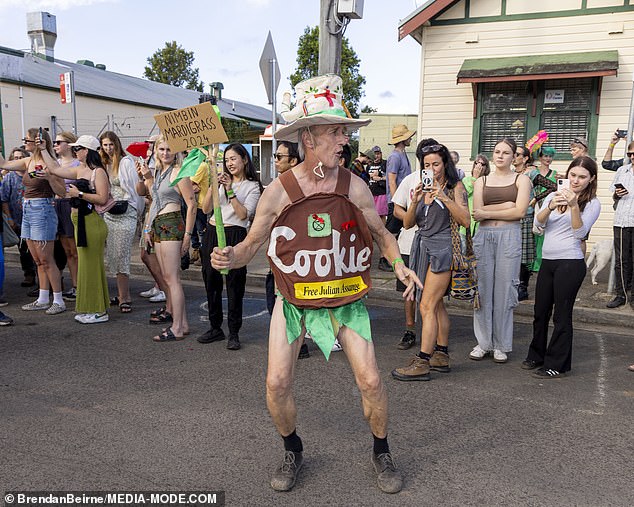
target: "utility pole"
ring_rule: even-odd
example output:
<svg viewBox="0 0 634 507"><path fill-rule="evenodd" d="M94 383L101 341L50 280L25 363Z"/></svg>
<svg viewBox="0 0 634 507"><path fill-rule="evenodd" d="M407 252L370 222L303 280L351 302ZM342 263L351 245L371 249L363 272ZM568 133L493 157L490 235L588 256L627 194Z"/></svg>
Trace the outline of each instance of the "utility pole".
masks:
<svg viewBox="0 0 634 507"><path fill-rule="evenodd" d="M336 10L336 0L320 0L319 50L319 60L318 71L319 75L331 73L339 75L341 70L342 31L338 29L334 20L337 15Z"/></svg>

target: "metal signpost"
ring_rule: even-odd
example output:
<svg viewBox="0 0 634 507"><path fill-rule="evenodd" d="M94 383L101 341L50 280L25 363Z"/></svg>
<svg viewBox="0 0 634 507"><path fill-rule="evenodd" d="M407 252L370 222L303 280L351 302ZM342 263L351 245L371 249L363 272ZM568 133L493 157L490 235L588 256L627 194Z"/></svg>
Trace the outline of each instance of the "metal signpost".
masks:
<svg viewBox="0 0 634 507"><path fill-rule="evenodd" d="M277 124L277 105L276 94L279 84L281 75L271 34L270 30L259 62L260 68L268 98L269 104L272 104L272 155L276 153L277 143L275 135ZM274 160L274 156L272 156L270 166L271 180L276 176Z"/></svg>

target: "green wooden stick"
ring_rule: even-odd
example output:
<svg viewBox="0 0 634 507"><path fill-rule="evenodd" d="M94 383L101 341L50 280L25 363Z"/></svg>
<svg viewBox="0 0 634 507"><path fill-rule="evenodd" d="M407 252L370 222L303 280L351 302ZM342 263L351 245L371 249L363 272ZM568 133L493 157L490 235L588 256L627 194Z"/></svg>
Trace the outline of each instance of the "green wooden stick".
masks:
<svg viewBox="0 0 634 507"><path fill-rule="evenodd" d="M216 160L219 147L219 144L215 144L207 149L207 162L209 167L210 187L210 191L214 191L213 198L214 217L218 243L218 248L223 249L226 245L226 239L222 215L219 198L218 177L217 178ZM224 275L228 274L229 270L225 268L220 270L220 273Z"/></svg>

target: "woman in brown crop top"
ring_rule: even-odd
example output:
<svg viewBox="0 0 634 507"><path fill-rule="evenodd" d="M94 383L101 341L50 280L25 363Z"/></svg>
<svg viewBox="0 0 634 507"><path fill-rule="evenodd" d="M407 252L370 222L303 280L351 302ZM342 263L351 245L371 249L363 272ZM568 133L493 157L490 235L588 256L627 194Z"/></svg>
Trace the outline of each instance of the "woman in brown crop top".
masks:
<svg viewBox="0 0 634 507"><path fill-rule="evenodd" d="M57 218L53 201L54 194L65 195L64 180L50 173L49 168L57 165L51 139L47 131L39 128L30 128L24 140L27 150L32 153L30 157L8 162L0 155L0 168L16 171L23 175L23 183L25 187L21 236L26 240L28 248L37 266L39 285L39 295L38 300L23 306L22 310L46 310L46 314L57 314L66 310L62 295L61 275L54 260L53 252L57 231ZM51 287L53 291L53 305L49 301L49 294Z"/></svg>
<svg viewBox="0 0 634 507"><path fill-rule="evenodd" d="M507 353L512 350L513 327L513 308L518 304L518 294L519 276L522 247L520 221L526 214L530 196L531 182L527 176L514 173L511 168L517 147L512 139L504 138L495 145L492 160L496 170L486 178L480 178L475 181L473 203L473 218L480 223L473 242L477 263L478 286L480 295L481 307L474 311L474 331L478 344L469 355L471 359L480 360L492 352L494 362L503 363L507 361Z"/></svg>

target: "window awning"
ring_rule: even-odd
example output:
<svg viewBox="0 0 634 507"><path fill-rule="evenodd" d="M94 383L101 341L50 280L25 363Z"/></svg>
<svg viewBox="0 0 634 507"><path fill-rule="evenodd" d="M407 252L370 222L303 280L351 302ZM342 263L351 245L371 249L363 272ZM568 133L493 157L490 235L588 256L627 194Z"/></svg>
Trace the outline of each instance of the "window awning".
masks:
<svg viewBox="0 0 634 507"><path fill-rule="evenodd" d="M473 59L465 59L457 77L457 83L470 83L537 80L604 76L617 75L618 65L618 51L614 50L604 51L522 56L495 58Z"/></svg>

